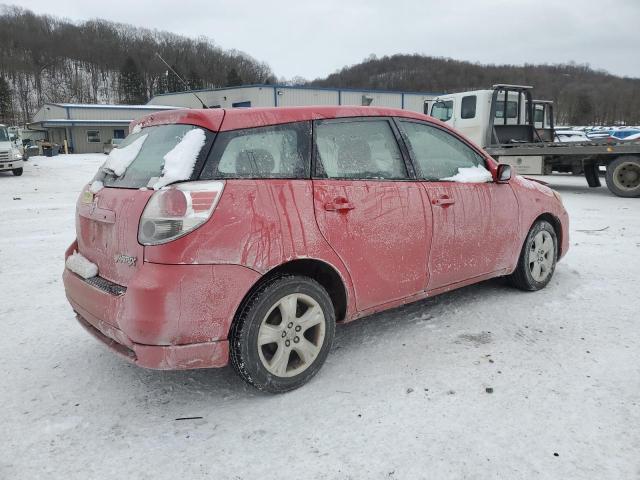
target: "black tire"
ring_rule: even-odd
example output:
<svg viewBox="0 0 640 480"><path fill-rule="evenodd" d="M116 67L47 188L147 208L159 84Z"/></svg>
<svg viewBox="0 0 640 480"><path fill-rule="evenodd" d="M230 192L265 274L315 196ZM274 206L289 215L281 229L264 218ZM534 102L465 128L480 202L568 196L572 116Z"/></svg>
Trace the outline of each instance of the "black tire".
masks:
<svg viewBox="0 0 640 480"><path fill-rule="evenodd" d="M15 168L17 169L13 169L12 172L14 176L21 176L23 173L23 168Z"/></svg>
<svg viewBox="0 0 640 480"><path fill-rule="evenodd" d="M230 331L230 356L233 367L242 379L259 390L275 393L282 393L298 388L310 380L320 369L329 353L335 333L335 311L329 295L321 285L310 277L285 275L270 279L249 296L239 309ZM299 294L310 297L322 311L324 325L322 342L318 342L319 350L314 360L301 372L292 376L278 376L269 371L263 362L264 350L259 351L258 342L258 334L263 323L269 314L282 315L276 308L282 299L292 294ZM278 328L282 325L284 335L286 326L282 323L273 325ZM265 346L272 348L275 343ZM301 308L296 302L296 309ZM277 354L273 353L273 359ZM287 359L287 369L289 364Z"/></svg>
<svg viewBox="0 0 640 480"><path fill-rule="evenodd" d="M513 285L521 290L530 291L536 291L542 289L548 284L552 277L554 272L558 254L558 244L556 232L551 224L546 221L538 221L532 227L529 232L522 248L516 269L508 278ZM540 254L540 250L535 250L535 243L537 237L542 231L549 235L552 240L553 250L547 256ZM546 277L542 280L534 278L533 268L535 268L535 264L539 263L540 255L545 259L545 265L550 264L545 271ZM542 236L546 236L543 232Z"/></svg>
<svg viewBox="0 0 640 480"><path fill-rule="evenodd" d="M636 156L620 156L607 165L606 172L606 183L609 190L616 195L622 197L640 197L640 158Z"/></svg>

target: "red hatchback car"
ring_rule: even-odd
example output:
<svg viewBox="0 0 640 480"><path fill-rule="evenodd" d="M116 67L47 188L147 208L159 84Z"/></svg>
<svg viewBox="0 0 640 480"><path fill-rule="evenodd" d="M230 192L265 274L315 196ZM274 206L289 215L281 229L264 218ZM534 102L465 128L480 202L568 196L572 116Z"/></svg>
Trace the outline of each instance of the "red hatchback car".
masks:
<svg viewBox="0 0 640 480"><path fill-rule="evenodd" d="M114 351L140 366L156 369L194 369L232 365L244 380L260 389L280 393L301 386L317 372L329 353L337 322L347 322L366 315L494 277L508 276L514 285L525 290L538 290L550 282L556 263L568 250L568 217L558 194L540 183L512 175L509 165L499 165L476 145L433 118L405 110L365 107L299 107L295 108L184 110L156 113L139 121L81 194L77 204L77 240L67 249L64 282L67 296L82 326Z"/></svg>

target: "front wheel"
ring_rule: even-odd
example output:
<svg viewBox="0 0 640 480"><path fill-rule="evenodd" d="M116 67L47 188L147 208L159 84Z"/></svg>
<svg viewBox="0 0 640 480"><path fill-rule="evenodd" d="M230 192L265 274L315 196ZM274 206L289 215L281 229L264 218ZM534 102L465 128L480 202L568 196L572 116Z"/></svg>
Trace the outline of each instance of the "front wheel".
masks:
<svg viewBox="0 0 640 480"><path fill-rule="evenodd" d="M17 176L21 176L23 173L23 168L17 168L12 170L13 175Z"/></svg>
<svg viewBox="0 0 640 480"><path fill-rule="evenodd" d="M535 291L544 288L552 278L557 260L557 254L558 248L557 236L552 225L545 221L538 221L533 226L529 232L522 249L516 269L509 278L515 287L528 291Z"/></svg>
<svg viewBox="0 0 640 480"><path fill-rule="evenodd" d="M281 393L300 387L312 378L324 363L331 347L335 331L335 312L329 295L319 283L308 277L287 275L271 279L251 295L240 309L232 327L230 338L230 349L231 363L241 378L258 389L274 393Z"/></svg>
<svg viewBox="0 0 640 480"><path fill-rule="evenodd" d="M617 196L626 197L640 197L640 158L632 156L621 156L612 161L607 167L606 172L606 181L608 189Z"/></svg>

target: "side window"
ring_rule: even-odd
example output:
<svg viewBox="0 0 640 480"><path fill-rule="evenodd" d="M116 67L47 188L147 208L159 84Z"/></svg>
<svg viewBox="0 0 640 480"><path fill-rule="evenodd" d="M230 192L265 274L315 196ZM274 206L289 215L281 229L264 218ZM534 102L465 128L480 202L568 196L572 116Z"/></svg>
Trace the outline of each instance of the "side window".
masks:
<svg viewBox="0 0 640 480"><path fill-rule="evenodd" d="M322 177L356 179L407 179L406 167L391 127L389 121L380 118L380 120L354 121L321 121L316 124L316 148L317 154L316 175Z"/></svg>
<svg viewBox="0 0 640 480"><path fill-rule="evenodd" d="M113 139L124 139L126 135L124 129L114 129L113 132Z"/></svg>
<svg viewBox="0 0 640 480"><path fill-rule="evenodd" d="M480 165L485 166L483 158L471 148L450 134L438 128L415 122L399 121L411 152L419 170L420 178L431 180L439 180L452 177L458 173L458 169L472 167Z"/></svg>
<svg viewBox="0 0 640 480"><path fill-rule="evenodd" d="M435 118L444 122L448 121L452 118L453 110L453 100L447 101L438 101L433 104L431 111L431 116Z"/></svg>
<svg viewBox="0 0 640 480"><path fill-rule="evenodd" d="M201 179L240 178L309 178L311 132L311 126L309 121L287 124L239 130L218 133L213 146L201 175Z"/></svg>
<svg viewBox="0 0 640 480"><path fill-rule="evenodd" d="M476 108L477 98L474 94L473 96L466 96L462 98L461 103L461 119L473 119L476 114Z"/></svg>

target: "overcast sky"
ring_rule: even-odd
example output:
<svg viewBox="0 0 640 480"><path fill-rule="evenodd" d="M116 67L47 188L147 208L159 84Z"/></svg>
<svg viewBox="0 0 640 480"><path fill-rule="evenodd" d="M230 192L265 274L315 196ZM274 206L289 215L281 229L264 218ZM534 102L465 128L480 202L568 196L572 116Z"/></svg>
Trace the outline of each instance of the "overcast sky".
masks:
<svg viewBox="0 0 640 480"><path fill-rule="evenodd" d="M46 13L75 20L101 18L195 37L206 35L222 48L239 50L268 63L278 77L301 76L308 79L323 77L345 66L357 63L371 54L419 53L484 63L562 63L573 61L621 75L640 77L640 0L452 0L444 1L422 0L316 0L243 1L239 0L156 0L152 1L20 0L18 4L37 13Z"/></svg>

